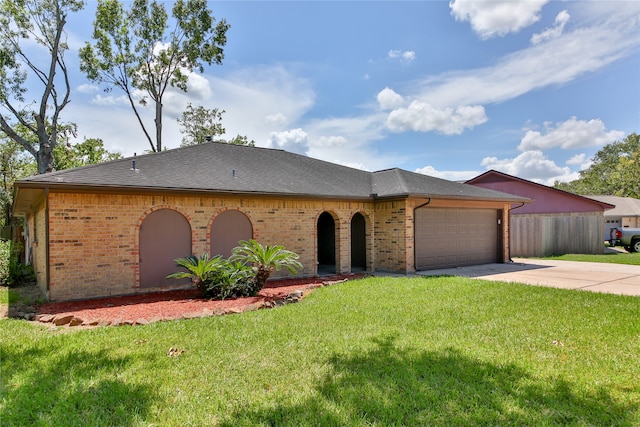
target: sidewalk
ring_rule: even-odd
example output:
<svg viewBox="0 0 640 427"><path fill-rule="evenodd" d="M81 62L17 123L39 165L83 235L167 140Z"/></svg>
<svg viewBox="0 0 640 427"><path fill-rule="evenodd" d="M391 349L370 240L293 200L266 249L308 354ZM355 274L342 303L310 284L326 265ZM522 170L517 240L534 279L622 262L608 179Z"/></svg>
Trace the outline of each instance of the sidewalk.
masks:
<svg viewBox="0 0 640 427"><path fill-rule="evenodd" d="M626 295L640 296L640 266L615 264L531 259L514 258L513 263L503 264L494 264L417 272L418 275L430 276L435 275L452 275L469 277L481 279L521 283L567 289L578 289L599 292Z"/></svg>

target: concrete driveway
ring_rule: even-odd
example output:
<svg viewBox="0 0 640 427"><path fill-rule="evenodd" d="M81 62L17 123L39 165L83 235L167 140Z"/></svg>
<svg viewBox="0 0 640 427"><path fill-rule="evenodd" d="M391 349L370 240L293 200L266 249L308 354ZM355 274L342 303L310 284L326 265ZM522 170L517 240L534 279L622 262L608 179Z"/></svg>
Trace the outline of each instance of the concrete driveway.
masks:
<svg viewBox="0 0 640 427"><path fill-rule="evenodd" d="M640 296L640 266L599 263L546 260L538 260L514 258L513 263L505 264L494 264L417 272L417 274L426 276L439 275L452 275L469 277L481 279L523 283L527 284L569 289L576 289L607 293Z"/></svg>

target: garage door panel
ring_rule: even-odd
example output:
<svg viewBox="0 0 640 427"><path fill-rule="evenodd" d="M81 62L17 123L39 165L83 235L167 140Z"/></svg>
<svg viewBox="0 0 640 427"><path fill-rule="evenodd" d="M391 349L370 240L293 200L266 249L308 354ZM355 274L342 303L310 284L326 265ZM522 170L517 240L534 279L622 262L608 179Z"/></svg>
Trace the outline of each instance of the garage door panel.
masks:
<svg viewBox="0 0 640 427"><path fill-rule="evenodd" d="M464 209L422 208L415 211L416 225L416 269L421 270L441 268L446 268L497 262L499 250L498 226L497 221L499 211L492 209Z"/></svg>

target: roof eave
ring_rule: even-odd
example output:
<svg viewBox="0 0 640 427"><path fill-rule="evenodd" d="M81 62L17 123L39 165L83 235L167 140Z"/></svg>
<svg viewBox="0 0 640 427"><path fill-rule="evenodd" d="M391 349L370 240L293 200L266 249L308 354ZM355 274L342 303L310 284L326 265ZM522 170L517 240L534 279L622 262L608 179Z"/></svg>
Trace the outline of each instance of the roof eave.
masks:
<svg viewBox="0 0 640 427"><path fill-rule="evenodd" d="M166 193L189 194L209 194L243 196L284 197L291 198L312 198L329 199L352 200L373 201L372 195L365 196L355 195L342 195L299 193L275 192L251 191L241 191L235 190L174 187L136 186L102 185L88 184L77 184L44 182L22 181L14 183L17 191L19 188L40 189L48 188L61 191L105 192L144 193L149 192Z"/></svg>

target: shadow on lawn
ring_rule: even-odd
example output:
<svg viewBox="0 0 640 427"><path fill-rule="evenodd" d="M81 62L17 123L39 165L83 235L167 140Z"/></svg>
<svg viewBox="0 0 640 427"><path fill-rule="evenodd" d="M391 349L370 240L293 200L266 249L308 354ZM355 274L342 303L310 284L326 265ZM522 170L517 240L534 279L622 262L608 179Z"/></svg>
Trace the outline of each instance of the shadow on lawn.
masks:
<svg viewBox="0 0 640 427"><path fill-rule="evenodd" d="M117 425L122 426L133 424L146 416L152 395L151 390L140 385L129 385L118 379L118 373L128 362L126 357L113 358L101 352L89 352L81 350L67 353L63 347L52 348L50 344L46 349L32 350L26 352L14 351L10 348L0 346L0 360L2 360L2 382L0 390L3 397L0 406L0 423L4 426L36 426L40 425L55 426ZM31 363L24 362L31 359Z"/></svg>
<svg viewBox="0 0 640 427"><path fill-rule="evenodd" d="M455 349L419 353L397 349L392 338L376 339L377 348L366 354L336 355L329 362L330 372L318 385L313 396L300 404L270 406L253 412L239 411L225 425L314 425L330 426L353 425L447 425L630 425L638 405L619 405L604 388L592 395L574 391L572 384L560 379L541 380L532 378L527 372L516 366L482 362L463 355Z"/></svg>

